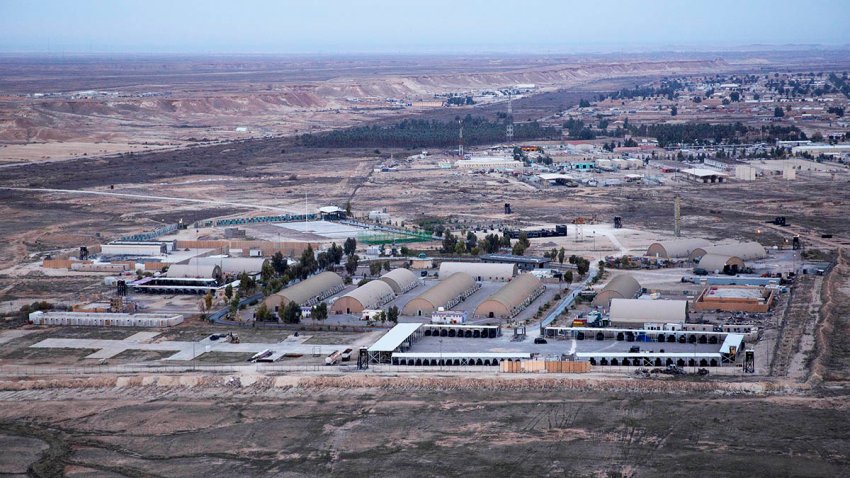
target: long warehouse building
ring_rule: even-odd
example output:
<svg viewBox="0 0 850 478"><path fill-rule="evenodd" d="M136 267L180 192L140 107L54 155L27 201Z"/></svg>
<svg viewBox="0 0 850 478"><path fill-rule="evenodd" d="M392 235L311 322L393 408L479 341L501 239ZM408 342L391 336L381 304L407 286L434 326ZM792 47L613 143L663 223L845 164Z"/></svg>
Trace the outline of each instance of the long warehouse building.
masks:
<svg viewBox="0 0 850 478"><path fill-rule="evenodd" d="M546 290L540 279L531 274L521 274L500 289L480 304L475 311L475 315L481 317L505 319L513 317L529 305Z"/></svg>
<svg viewBox="0 0 850 478"><path fill-rule="evenodd" d="M509 281L517 274L517 268L516 264L506 263L488 263L444 262L440 265L439 273L440 277L448 277L455 273L460 272L468 274L476 281Z"/></svg>
<svg viewBox="0 0 850 478"><path fill-rule="evenodd" d="M449 309L456 305L472 294L480 287L470 275L463 272L457 272L439 281L437 285L427 290L409 302L405 306L402 312L405 315L418 316L429 315L441 307Z"/></svg>
<svg viewBox="0 0 850 478"><path fill-rule="evenodd" d="M222 272L220 267L214 264L204 265L172 264L169 267L166 273L166 278L192 278L215 279L220 280L222 277Z"/></svg>
<svg viewBox="0 0 850 478"><path fill-rule="evenodd" d="M219 266L223 274L236 275L245 272L249 274L256 274L262 272L262 268L269 260L265 258L241 257L196 257L190 259L187 264L190 266L203 266L214 265Z"/></svg>
<svg viewBox="0 0 850 478"><path fill-rule="evenodd" d="M697 260L707 254L716 254L730 256L735 256L743 260L756 260L765 258L767 255L765 248L757 242L739 242L728 244L724 244L695 249L690 256L691 259Z"/></svg>
<svg viewBox="0 0 850 478"><path fill-rule="evenodd" d="M687 318L688 301L684 300L657 300L623 299L614 298L611 302L609 315L612 327L637 328L643 329L646 323L684 323Z"/></svg>
<svg viewBox="0 0 850 478"><path fill-rule="evenodd" d="M319 274L304 280L295 285L284 289L266 298L265 303L270 310L277 311L285 306L290 302L294 302L302 306L311 306L332 295L340 291L344 288L344 283L342 278L334 272L323 272Z"/></svg>
<svg viewBox="0 0 850 478"><path fill-rule="evenodd" d="M331 308L331 312L335 314L357 314L362 312L366 309L377 309L395 298L395 294L391 286L386 282L379 280L372 280L352 291L336 299Z"/></svg>

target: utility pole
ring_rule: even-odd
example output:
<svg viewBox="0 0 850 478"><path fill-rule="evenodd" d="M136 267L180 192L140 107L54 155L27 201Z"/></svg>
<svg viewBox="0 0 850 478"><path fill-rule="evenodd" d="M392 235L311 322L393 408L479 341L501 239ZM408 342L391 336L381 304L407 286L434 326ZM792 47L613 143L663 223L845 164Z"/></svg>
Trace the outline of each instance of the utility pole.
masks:
<svg viewBox="0 0 850 478"><path fill-rule="evenodd" d="M512 92L509 91L508 96L507 114L506 121L507 122L506 129L506 140L509 144L513 142L513 138L514 130L513 126L512 107Z"/></svg>
<svg viewBox="0 0 850 478"><path fill-rule="evenodd" d="M675 219L674 228L674 234L676 238L680 237L681 233L681 228L680 230L681 223L680 200L680 196L677 192L674 198L674 221Z"/></svg>
<svg viewBox="0 0 850 478"><path fill-rule="evenodd" d="M463 145L463 124L462 119L458 119L459 129L459 145L458 152L460 159L463 159L464 154Z"/></svg>

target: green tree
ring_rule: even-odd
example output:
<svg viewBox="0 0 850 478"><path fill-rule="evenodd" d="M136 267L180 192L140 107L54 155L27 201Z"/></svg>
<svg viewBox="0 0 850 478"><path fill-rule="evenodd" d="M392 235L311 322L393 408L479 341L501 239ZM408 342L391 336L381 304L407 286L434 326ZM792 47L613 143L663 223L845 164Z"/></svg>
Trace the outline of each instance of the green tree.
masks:
<svg viewBox="0 0 850 478"><path fill-rule="evenodd" d="M566 252L564 247L561 247L559 251L558 250L557 258L560 264L563 264L565 259L565 256Z"/></svg>
<svg viewBox="0 0 850 478"><path fill-rule="evenodd" d="M780 107L777 106L774 110L774 117L780 118L785 116L785 114L784 110Z"/></svg>
<svg viewBox="0 0 850 478"><path fill-rule="evenodd" d="M371 276L375 276L375 275L379 274L382 268L382 264L381 263L376 261L373 261L369 263L369 271Z"/></svg>
<svg viewBox="0 0 850 478"><path fill-rule="evenodd" d="M272 257L271 262L273 268L275 272L278 276L282 276L286 273L288 266L288 262L284 257L281 251L277 251Z"/></svg>
<svg viewBox="0 0 850 478"><path fill-rule="evenodd" d="M345 265L346 270L349 275L355 275L359 262L359 256L355 255L349 255L348 259Z"/></svg>
<svg viewBox="0 0 850 478"><path fill-rule="evenodd" d="M241 296L240 291L236 291L236 292L232 300L231 300L229 305L231 314L235 314L238 310L240 301L241 301Z"/></svg>
<svg viewBox="0 0 850 478"><path fill-rule="evenodd" d="M671 116L677 116L678 110L676 106L673 106L671 109Z"/></svg>
<svg viewBox="0 0 850 478"><path fill-rule="evenodd" d="M312 319L320 322L326 320L328 317L328 307L325 302L321 302L312 308L311 315Z"/></svg>
<svg viewBox="0 0 850 478"><path fill-rule="evenodd" d="M383 264L383 270L387 271L387 272L391 270L391 266L389 261L384 261Z"/></svg>
<svg viewBox="0 0 850 478"><path fill-rule="evenodd" d="M275 273L274 266L269 262L267 261L263 263L261 270L261 276L263 283L268 282Z"/></svg>
<svg viewBox="0 0 850 478"><path fill-rule="evenodd" d="M568 284L573 282L573 275L572 271L566 271L564 274L564 281L568 283Z"/></svg>
<svg viewBox="0 0 850 478"><path fill-rule="evenodd" d="M301 309L299 305L293 301L291 301L285 306L282 318L285 323L292 324L296 324L300 323L301 313Z"/></svg>
<svg viewBox="0 0 850 478"><path fill-rule="evenodd" d="M232 298L233 294L233 288L231 284L228 284L225 288L224 293L225 297L228 301Z"/></svg>
<svg viewBox="0 0 850 478"><path fill-rule="evenodd" d="M454 250L455 254L461 255L465 253L466 249L463 242L457 242L454 247Z"/></svg>
<svg viewBox="0 0 850 478"><path fill-rule="evenodd" d="M526 248L522 242L517 242L513 245L512 250L512 254L515 255L520 256L524 255Z"/></svg>
<svg viewBox="0 0 850 478"><path fill-rule="evenodd" d="M456 245L457 243L457 239L451 232L447 227L443 234L442 248L442 252L446 253L450 253L455 252Z"/></svg>
<svg viewBox="0 0 850 478"><path fill-rule="evenodd" d="M261 303L255 312L255 316L257 321L266 322L264 321L269 321L272 319L272 315L270 311L265 303Z"/></svg>
<svg viewBox="0 0 850 478"><path fill-rule="evenodd" d="M398 323L399 314L399 310L397 306L394 305L387 309L387 320L393 323Z"/></svg>
<svg viewBox="0 0 850 478"><path fill-rule="evenodd" d="M343 245L344 254L350 256L354 254L356 250L357 246L357 242L355 238L347 238Z"/></svg>
<svg viewBox="0 0 850 478"><path fill-rule="evenodd" d="M511 241L510 234L506 231L505 231L502 236L500 240L500 246L503 247L507 247L505 248L511 247Z"/></svg>

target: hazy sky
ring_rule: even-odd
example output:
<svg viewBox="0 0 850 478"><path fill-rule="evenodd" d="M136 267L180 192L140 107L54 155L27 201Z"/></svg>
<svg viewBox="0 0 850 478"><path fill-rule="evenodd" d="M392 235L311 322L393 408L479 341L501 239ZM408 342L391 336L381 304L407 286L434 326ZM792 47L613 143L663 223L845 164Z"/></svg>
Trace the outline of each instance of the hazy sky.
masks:
<svg viewBox="0 0 850 478"><path fill-rule="evenodd" d="M632 1L584 0L580 1L504 0L276 0L0 0L0 51L59 53L79 52L190 53L417 53L531 52L554 53L657 50L662 49L720 49L757 44L768 45L811 44L842 46L850 44L850 0L732 0Z"/></svg>

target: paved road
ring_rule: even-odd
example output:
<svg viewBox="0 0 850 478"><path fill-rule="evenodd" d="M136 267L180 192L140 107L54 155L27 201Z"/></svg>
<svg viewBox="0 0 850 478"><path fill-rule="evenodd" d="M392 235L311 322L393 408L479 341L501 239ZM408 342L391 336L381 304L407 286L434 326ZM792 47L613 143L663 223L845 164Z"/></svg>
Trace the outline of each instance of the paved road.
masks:
<svg viewBox="0 0 850 478"><path fill-rule="evenodd" d="M46 188L20 188L2 187L1 189L19 191L70 194L107 196L160 201L187 202L214 205L236 207L251 209L260 209L271 210L290 214L294 212L293 209L271 206L223 201L186 198L137 194L99 191L58 189Z"/></svg>
<svg viewBox="0 0 850 478"><path fill-rule="evenodd" d="M590 283L597 272L597 268L592 262L584 281L580 282L580 287L571 290L551 312L539 323L540 333L542 337L542 328L554 321L557 316L559 315L574 302L579 293L590 285ZM535 324L531 323L529 328L533 327Z"/></svg>

